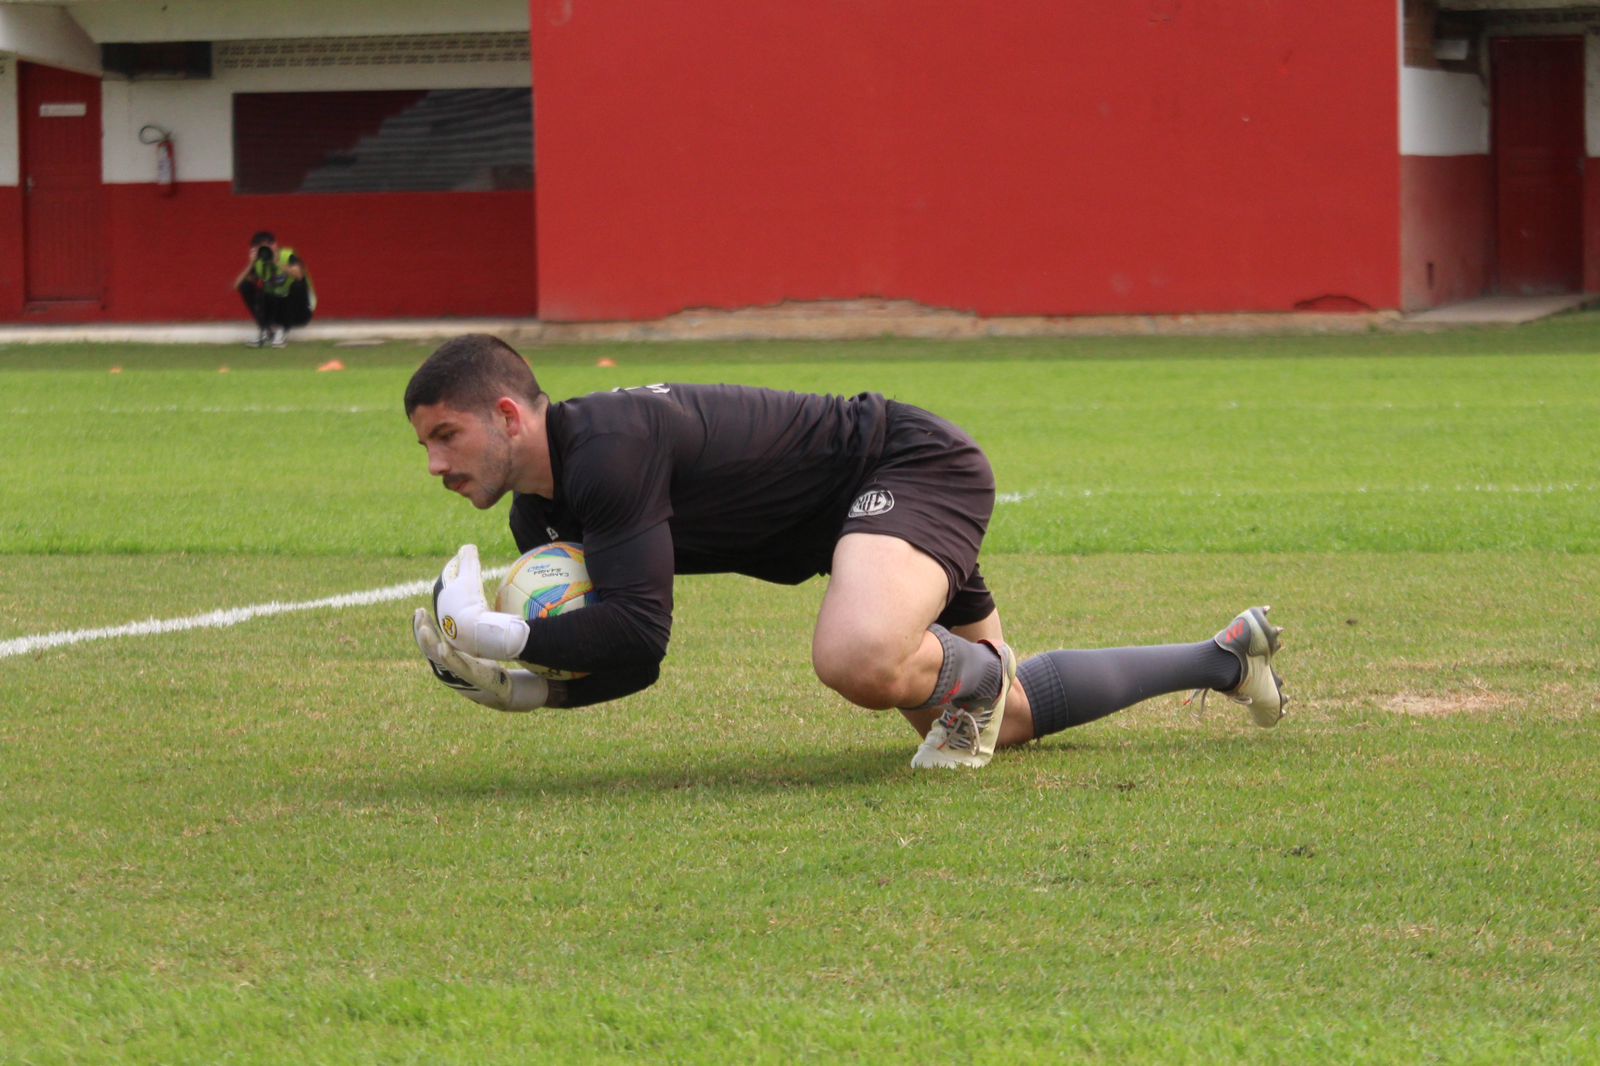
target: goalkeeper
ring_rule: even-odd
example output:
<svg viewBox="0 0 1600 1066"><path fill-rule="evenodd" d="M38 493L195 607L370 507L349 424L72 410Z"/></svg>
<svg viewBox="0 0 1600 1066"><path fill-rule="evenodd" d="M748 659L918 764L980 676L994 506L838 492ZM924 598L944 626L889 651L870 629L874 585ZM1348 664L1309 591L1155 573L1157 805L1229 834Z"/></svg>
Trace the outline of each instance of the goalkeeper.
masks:
<svg viewBox="0 0 1600 1066"><path fill-rule="evenodd" d="M994 502L994 479L986 456L965 432L929 412L870 393L844 398L729 386L659 384L552 402L518 352L492 336L473 334L448 340L412 375L404 406L435 478L483 510L511 492L510 530L520 552L557 539L581 542L599 601L580 611L530 622L488 608L475 546L466 545L446 564L436 590L437 621L421 608L413 619L416 641L440 679L474 701L506 711L579 706L626 696L655 682L669 644L675 573L735 573L789 585L829 574L811 646L813 667L822 683L865 709L898 708L923 739L911 763L916 768L982 768L995 751L1077 726L1164 692L1216 690L1247 706L1256 725L1275 726L1287 701L1272 663L1280 638L1264 607L1245 609L1210 640L1184 644L1044 653L1017 664L977 560ZM588 674L578 681L557 682L500 664L515 659Z"/></svg>

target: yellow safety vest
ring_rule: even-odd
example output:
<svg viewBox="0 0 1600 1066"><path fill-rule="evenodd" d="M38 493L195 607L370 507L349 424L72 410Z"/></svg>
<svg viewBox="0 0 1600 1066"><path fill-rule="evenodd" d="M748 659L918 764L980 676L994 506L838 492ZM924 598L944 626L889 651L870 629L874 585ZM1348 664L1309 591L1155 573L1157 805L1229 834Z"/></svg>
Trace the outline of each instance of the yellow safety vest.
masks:
<svg viewBox="0 0 1600 1066"><path fill-rule="evenodd" d="M276 263L271 263L258 259L253 261L251 270L254 276L261 281L264 291L275 296L283 297L288 295L295 280L288 272L287 268L295 254L293 247L279 248ZM302 261L300 265L307 285L308 301L310 308L314 310L316 306L316 298L309 273Z"/></svg>

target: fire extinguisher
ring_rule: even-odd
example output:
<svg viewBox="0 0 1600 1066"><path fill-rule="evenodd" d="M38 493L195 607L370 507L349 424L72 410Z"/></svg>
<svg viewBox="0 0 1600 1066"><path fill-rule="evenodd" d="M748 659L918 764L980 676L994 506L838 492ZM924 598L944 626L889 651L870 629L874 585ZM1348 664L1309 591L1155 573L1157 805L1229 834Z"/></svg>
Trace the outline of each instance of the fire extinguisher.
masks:
<svg viewBox="0 0 1600 1066"><path fill-rule="evenodd" d="M138 132L141 143L154 146L156 150L156 185L158 193L163 196L173 196L176 191L176 171L174 145L171 132L154 125L146 125Z"/></svg>

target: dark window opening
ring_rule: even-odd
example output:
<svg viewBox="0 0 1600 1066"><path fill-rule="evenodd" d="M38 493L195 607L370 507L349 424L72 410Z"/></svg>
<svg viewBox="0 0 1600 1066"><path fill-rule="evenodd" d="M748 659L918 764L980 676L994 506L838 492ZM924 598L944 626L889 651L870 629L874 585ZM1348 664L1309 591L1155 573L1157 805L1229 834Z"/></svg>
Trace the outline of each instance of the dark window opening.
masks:
<svg viewBox="0 0 1600 1066"><path fill-rule="evenodd" d="M106 72L123 75L131 80L154 79L207 79L212 76L213 58L211 42L143 42L139 43L108 43L101 46L102 66Z"/></svg>
<svg viewBox="0 0 1600 1066"><path fill-rule="evenodd" d="M498 89L245 93L233 96L234 192L242 194L418 192L450 192L531 189L533 181L532 95L530 89Z"/></svg>

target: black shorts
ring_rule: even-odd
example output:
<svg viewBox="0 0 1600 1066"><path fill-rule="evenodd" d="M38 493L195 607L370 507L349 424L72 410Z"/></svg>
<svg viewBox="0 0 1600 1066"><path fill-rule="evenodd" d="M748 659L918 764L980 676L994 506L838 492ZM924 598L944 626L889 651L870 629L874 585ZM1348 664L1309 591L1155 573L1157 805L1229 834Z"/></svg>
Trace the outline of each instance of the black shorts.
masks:
<svg viewBox="0 0 1600 1066"><path fill-rule="evenodd" d="M945 608L936 621L947 628L978 622L996 608L978 567L978 553L994 507L995 485L992 469L980 447L960 427L919 408L889 400L884 450L880 461L865 475L839 534L870 533L899 537L930 556L945 570L949 585Z"/></svg>
<svg viewBox="0 0 1600 1066"><path fill-rule="evenodd" d="M264 330L274 326L289 327L300 327L309 323L314 315L310 306L310 292L308 283L304 279L293 282L287 295L273 295L258 287L250 279L238 283L238 290L246 306L260 328Z"/></svg>

